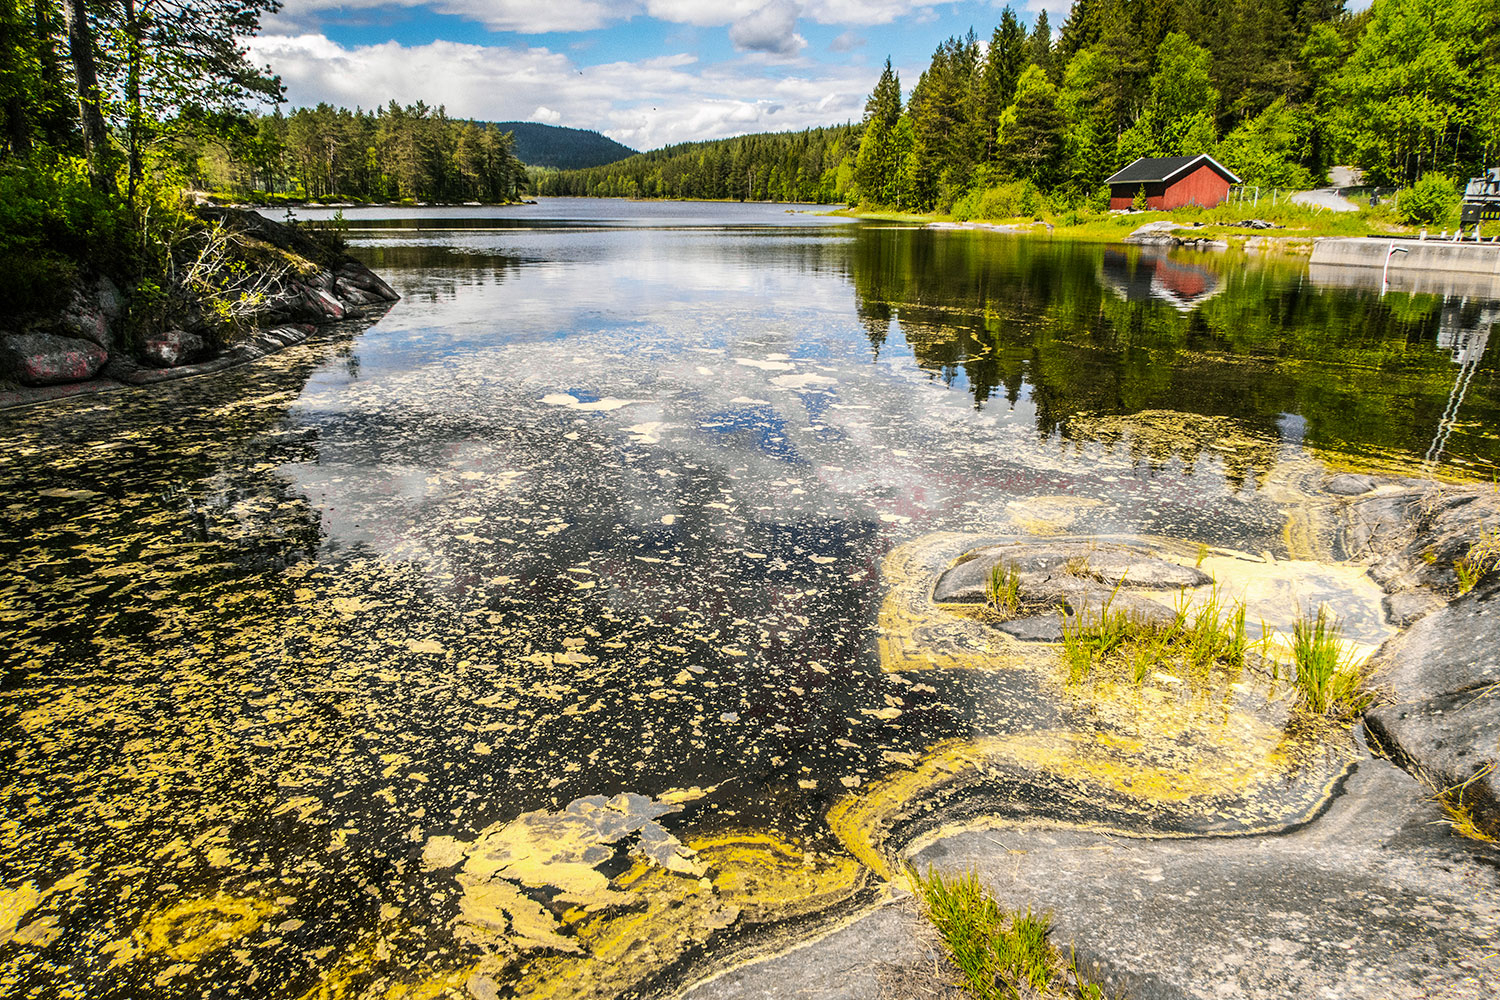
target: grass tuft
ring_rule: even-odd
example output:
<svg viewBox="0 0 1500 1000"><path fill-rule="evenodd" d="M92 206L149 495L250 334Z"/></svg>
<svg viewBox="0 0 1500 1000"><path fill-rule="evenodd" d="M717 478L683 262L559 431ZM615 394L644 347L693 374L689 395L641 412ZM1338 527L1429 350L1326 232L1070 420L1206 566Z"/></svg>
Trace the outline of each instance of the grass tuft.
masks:
<svg viewBox="0 0 1500 1000"><path fill-rule="evenodd" d="M985 593L987 602L990 606L1007 615L1013 615L1020 605L1020 579L1018 571L1011 565L1002 562L994 565L990 570L985 583Z"/></svg>
<svg viewBox="0 0 1500 1000"><path fill-rule="evenodd" d="M1464 801L1464 796L1469 785L1484 778L1496 769L1493 761L1476 773L1472 778L1458 785L1439 791L1434 798L1447 815L1451 829L1457 835L1480 842L1492 844L1498 843L1493 833L1480 825L1475 816L1471 804Z"/></svg>
<svg viewBox="0 0 1500 1000"><path fill-rule="evenodd" d="M1249 642L1245 621L1246 611L1243 602L1224 603L1216 586L1202 603L1193 609L1184 596L1171 623L1160 624L1140 619L1112 607L1118 586L1095 617L1076 615L1063 626L1063 657L1070 685L1080 684L1099 666L1124 674L1137 686L1155 671L1175 670L1195 689L1205 687L1216 669L1235 680L1243 669Z"/></svg>
<svg viewBox="0 0 1500 1000"><path fill-rule="evenodd" d="M983 889L975 872L945 878L930 867L925 878L912 869L909 874L926 914L938 932L947 953L961 975L963 989L978 1000L1008 1000L1021 997L1068 998L1072 1000L1103 1000L1103 990L1081 971L1074 950L1069 961L1048 941L1052 926L1051 914L1005 909Z"/></svg>
<svg viewBox="0 0 1500 1000"><path fill-rule="evenodd" d="M1366 689L1364 675L1354 662L1341 637L1339 625L1330 619L1326 606L1320 606L1315 618L1300 616L1293 625L1292 647L1295 669L1293 680L1301 703L1309 712L1341 718L1352 717L1364 711L1373 701L1373 694Z"/></svg>
<svg viewBox="0 0 1500 1000"><path fill-rule="evenodd" d="M1456 561L1453 568L1458 581L1458 593L1462 595L1471 591L1486 574L1500 565L1500 527L1488 529L1469 549L1465 556Z"/></svg>

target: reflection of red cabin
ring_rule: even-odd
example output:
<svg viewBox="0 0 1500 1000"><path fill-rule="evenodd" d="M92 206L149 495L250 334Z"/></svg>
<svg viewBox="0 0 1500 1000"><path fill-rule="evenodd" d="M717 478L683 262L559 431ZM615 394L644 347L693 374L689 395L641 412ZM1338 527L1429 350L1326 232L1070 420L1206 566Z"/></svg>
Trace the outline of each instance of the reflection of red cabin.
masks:
<svg viewBox="0 0 1500 1000"><path fill-rule="evenodd" d="M1191 302L1203 296L1218 283L1201 268L1181 265L1167 258L1160 258L1156 263L1155 277L1165 289L1182 301Z"/></svg>
<svg viewBox="0 0 1500 1000"><path fill-rule="evenodd" d="M1139 190L1144 186L1148 208L1155 210L1169 210L1190 204L1212 208L1226 200L1231 184L1241 183L1239 178L1206 153L1195 156L1152 158L1139 158L1107 179L1111 194L1110 206L1112 210L1130 208Z"/></svg>

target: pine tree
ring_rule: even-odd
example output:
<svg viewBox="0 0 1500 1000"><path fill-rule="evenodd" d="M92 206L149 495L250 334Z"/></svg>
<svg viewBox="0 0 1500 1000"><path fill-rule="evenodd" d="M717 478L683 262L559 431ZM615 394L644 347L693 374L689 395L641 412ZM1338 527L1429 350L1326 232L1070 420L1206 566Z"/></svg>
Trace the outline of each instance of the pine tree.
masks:
<svg viewBox="0 0 1500 1000"><path fill-rule="evenodd" d="M1044 8L1038 14L1032 31L1027 41L1026 58L1029 63L1037 66L1051 78L1055 75L1054 53L1048 14Z"/></svg>
<svg viewBox="0 0 1500 1000"><path fill-rule="evenodd" d="M983 150L980 162L993 162L996 153L995 133L1000 113L1013 102L1017 82L1026 65L1027 35L1013 10L1008 5L1002 12L999 25L994 29L981 72L978 113L983 121Z"/></svg>
<svg viewBox="0 0 1500 1000"><path fill-rule="evenodd" d="M1040 67L1032 64L1018 82L1016 100L1002 116L999 137L999 156L1002 169L1015 178L1029 180L1041 188L1050 188L1060 180L1064 142L1065 123L1057 102L1057 90Z"/></svg>
<svg viewBox="0 0 1500 1000"><path fill-rule="evenodd" d="M1211 80L1212 55L1205 49L1192 43L1184 33L1173 32L1164 39L1157 52L1157 72L1151 77L1149 94L1143 114L1120 139L1120 156L1124 161L1143 156L1193 155L1212 151L1216 142L1215 118L1220 97Z"/></svg>

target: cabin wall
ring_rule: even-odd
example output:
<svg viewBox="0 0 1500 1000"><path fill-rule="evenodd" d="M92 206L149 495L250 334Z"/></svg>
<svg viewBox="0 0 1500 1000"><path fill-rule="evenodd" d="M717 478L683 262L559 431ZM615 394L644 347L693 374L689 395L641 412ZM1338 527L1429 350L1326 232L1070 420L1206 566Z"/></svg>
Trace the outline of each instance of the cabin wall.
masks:
<svg viewBox="0 0 1500 1000"><path fill-rule="evenodd" d="M1146 189L1147 203L1149 208L1158 208L1161 199L1166 191L1166 186L1161 181L1143 184L1119 184L1111 185L1111 197L1110 206L1111 210L1131 209L1136 194L1143 185Z"/></svg>
<svg viewBox="0 0 1500 1000"><path fill-rule="evenodd" d="M1169 210L1192 204L1204 207L1213 207L1227 200L1230 183L1211 167L1205 164L1169 186L1160 182L1146 184L1147 205L1151 210ZM1116 184L1111 186L1110 209L1117 210L1130 208L1141 185Z"/></svg>
<svg viewBox="0 0 1500 1000"><path fill-rule="evenodd" d="M1165 192L1158 207L1164 211L1191 204L1206 207L1214 207L1227 199L1230 186L1229 182L1209 166L1203 165L1185 177L1172 184Z"/></svg>

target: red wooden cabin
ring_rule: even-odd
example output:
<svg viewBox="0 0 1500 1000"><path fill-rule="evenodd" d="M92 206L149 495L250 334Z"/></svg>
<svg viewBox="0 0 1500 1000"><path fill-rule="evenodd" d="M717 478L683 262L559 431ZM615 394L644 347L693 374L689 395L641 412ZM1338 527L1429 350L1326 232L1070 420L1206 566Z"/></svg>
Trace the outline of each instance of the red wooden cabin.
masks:
<svg viewBox="0 0 1500 1000"><path fill-rule="evenodd" d="M1206 153L1193 156L1139 158L1107 179L1111 194L1110 204L1111 210L1131 208L1138 191L1144 187L1148 207L1153 210L1169 210L1191 204L1203 207L1214 207L1227 199L1231 184L1241 183L1239 178Z"/></svg>

